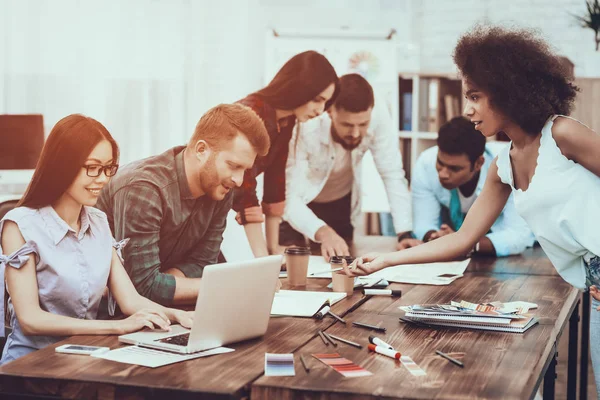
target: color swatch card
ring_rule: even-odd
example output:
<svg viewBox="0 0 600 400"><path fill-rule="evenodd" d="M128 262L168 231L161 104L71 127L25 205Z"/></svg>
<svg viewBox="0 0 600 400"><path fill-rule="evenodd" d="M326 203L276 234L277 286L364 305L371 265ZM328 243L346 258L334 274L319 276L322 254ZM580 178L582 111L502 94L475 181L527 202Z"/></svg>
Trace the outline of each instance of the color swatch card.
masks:
<svg viewBox="0 0 600 400"><path fill-rule="evenodd" d="M411 357L407 356L401 356L400 360L403 366L414 376L425 376L426 372L417 364L413 361Z"/></svg>
<svg viewBox="0 0 600 400"><path fill-rule="evenodd" d="M265 376L295 376L294 359L293 354L283 354L265 353Z"/></svg>
<svg viewBox="0 0 600 400"><path fill-rule="evenodd" d="M336 353L326 353L324 354L313 354L313 356L320 361L329 366L341 374L346 377L358 377L374 375L372 373Z"/></svg>

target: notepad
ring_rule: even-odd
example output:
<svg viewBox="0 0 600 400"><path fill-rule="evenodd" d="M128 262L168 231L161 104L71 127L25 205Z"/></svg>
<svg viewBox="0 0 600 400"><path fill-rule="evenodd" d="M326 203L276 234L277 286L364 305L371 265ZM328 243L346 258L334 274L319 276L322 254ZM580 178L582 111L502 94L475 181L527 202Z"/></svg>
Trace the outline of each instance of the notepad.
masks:
<svg viewBox="0 0 600 400"><path fill-rule="evenodd" d="M275 294L272 306L271 313L272 316L284 316L311 317L320 310L327 301L332 305L346 297L346 293L336 292L294 291L296 290L281 290Z"/></svg>

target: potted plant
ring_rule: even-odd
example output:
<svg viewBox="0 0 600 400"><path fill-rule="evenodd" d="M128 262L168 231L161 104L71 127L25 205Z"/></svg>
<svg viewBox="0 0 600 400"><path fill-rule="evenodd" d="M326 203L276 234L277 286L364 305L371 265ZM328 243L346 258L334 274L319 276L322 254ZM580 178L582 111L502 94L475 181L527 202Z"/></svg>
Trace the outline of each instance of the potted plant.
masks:
<svg viewBox="0 0 600 400"><path fill-rule="evenodd" d="M595 33L595 48L598 52L600 48L600 0L586 0L587 13L583 16L573 15L581 25L582 27L592 29Z"/></svg>

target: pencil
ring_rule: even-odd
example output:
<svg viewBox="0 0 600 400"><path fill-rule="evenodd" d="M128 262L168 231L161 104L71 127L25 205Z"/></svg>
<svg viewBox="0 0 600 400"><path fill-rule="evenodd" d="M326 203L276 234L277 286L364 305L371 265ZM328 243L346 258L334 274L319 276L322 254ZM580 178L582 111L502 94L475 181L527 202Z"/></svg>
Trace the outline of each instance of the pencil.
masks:
<svg viewBox="0 0 600 400"><path fill-rule="evenodd" d="M317 332L320 337L326 346L330 345L329 344L329 343L326 339L321 330L318 330Z"/></svg>
<svg viewBox="0 0 600 400"><path fill-rule="evenodd" d="M364 296L347 311L344 315L345 315L354 311L357 309L368 300L371 296Z"/></svg>
<svg viewBox="0 0 600 400"><path fill-rule="evenodd" d="M435 350L436 353L444 358L460 367L464 367L464 364L460 361L438 350Z"/></svg>
<svg viewBox="0 0 600 400"><path fill-rule="evenodd" d="M323 334L330 343L336 347L338 346L338 345L328 333L324 331L322 331Z"/></svg>
<svg viewBox="0 0 600 400"><path fill-rule="evenodd" d="M363 346L359 344L336 336L332 334L327 334L331 337L336 340L352 346L362 349Z"/></svg>
<svg viewBox="0 0 600 400"><path fill-rule="evenodd" d="M376 331L386 332L386 328L363 323L359 322L353 322L351 323L355 326L366 328L369 329L378 330Z"/></svg>
<svg viewBox="0 0 600 400"><path fill-rule="evenodd" d="M304 358L302 354L300 354L299 357L302 364L306 372L308 373L310 372L310 368L308 367Z"/></svg>
<svg viewBox="0 0 600 400"><path fill-rule="evenodd" d="M339 321L345 324L346 324L346 321L334 313L329 310L328 313L329 314Z"/></svg>

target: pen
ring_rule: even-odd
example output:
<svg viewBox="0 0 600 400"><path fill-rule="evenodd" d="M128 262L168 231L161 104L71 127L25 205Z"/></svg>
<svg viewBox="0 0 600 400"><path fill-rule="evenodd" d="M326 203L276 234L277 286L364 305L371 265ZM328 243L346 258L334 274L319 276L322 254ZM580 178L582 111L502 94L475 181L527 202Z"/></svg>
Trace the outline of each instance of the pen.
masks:
<svg viewBox="0 0 600 400"><path fill-rule="evenodd" d="M381 279L380 279L377 281L369 285L365 285L368 287L374 287L378 285L383 279L382 277Z"/></svg>
<svg viewBox="0 0 600 400"><path fill-rule="evenodd" d="M330 272L334 272L338 271L343 270L343 267L339 267L339 268L323 270L314 272L310 274L311 276L325 273Z"/></svg>
<svg viewBox="0 0 600 400"><path fill-rule="evenodd" d="M357 322L352 322L353 325L356 326L371 329L383 332L386 332L386 328L384 327L380 327L368 324Z"/></svg>
<svg viewBox="0 0 600 400"><path fill-rule="evenodd" d="M322 331L323 334L330 343L335 347L339 346L338 345L328 333L324 331Z"/></svg>
<svg viewBox="0 0 600 400"><path fill-rule="evenodd" d="M359 344L336 336L332 334L327 334L334 339L349 345L362 349L362 345Z"/></svg>
<svg viewBox="0 0 600 400"><path fill-rule="evenodd" d="M334 313L330 310L328 310L328 314L332 316L339 321L345 324L346 324L346 321Z"/></svg>
<svg viewBox="0 0 600 400"><path fill-rule="evenodd" d="M393 347L381 339L371 335L369 337L369 342L377 346L386 347L393 350Z"/></svg>
<svg viewBox="0 0 600 400"><path fill-rule="evenodd" d="M436 353L444 358L460 367L464 367L464 364L460 361L438 350L435 350Z"/></svg>
<svg viewBox="0 0 600 400"><path fill-rule="evenodd" d="M326 339L321 330L318 330L317 332L320 337L326 346L330 345L329 344L329 343Z"/></svg>
<svg viewBox="0 0 600 400"><path fill-rule="evenodd" d="M371 296L364 296L346 312L346 314L350 313L357 309L358 308L367 301L370 297Z"/></svg>
<svg viewBox="0 0 600 400"><path fill-rule="evenodd" d="M395 297L400 297L401 295L401 290L381 289L364 289L363 292L366 295L385 295Z"/></svg>
<svg viewBox="0 0 600 400"><path fill-rule="evenodd" d="M304 358L303 355L300 354L299 357L302 364L306 372L308 373L310 372L310 368L308 367Z"/></svg>

